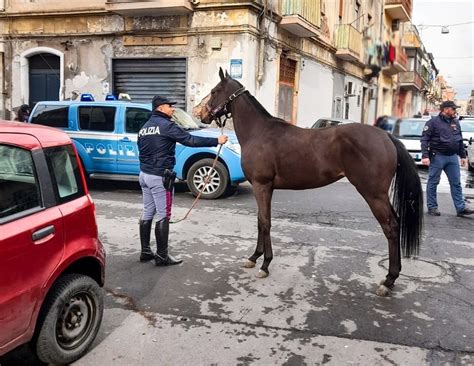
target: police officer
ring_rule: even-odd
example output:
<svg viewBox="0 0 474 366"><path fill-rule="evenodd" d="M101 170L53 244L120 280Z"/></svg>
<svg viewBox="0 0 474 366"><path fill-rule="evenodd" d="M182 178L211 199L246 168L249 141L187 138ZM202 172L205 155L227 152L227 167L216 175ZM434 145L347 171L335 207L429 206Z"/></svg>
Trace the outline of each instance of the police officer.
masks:
<svg viewBox="0 0 474 366"><path fill-rule="evenodd" d="M179 264L183 260L173 258L168 252L169 221L171 214L173 187L175 176L173 170L175 163L175 149L177 141L186 146L194 147L215 146L226 143L228 139L227 135L222 135L217 138L211 138L194 136L183 130L170 119L175 111L173 107L176 102L171 101L164 97L157 95L152 99L152 115L139 131L137 144L139 151L140 169L139 180L143 195L143 212L139 224L139 228L141 247L140 261L145 262L154 259L157 266L162 266ZM154 216L157 216L157 222L155 226L155 236L157 244L157 251L155 256L150 247L150 238L152 223Z"/></svg>
<svg viewBox="0 0 474 366"><path fill-rule="evenodd" d="M460 180L460 173L459 156L461 159L461 165L465 167L467 163L466 154L459 122L456 118L456 109L459 108L453 101L446 101L441 104L439 115L426 122L421 138L422 158L422 163L429 167L429 176L427 184L427 200L428 214L434 216L440 216L437 201L437 186L440 180L440 176L443 170L446 174L448 178L450 186L451 194L458 216L472 215L474 211L465 206Z"/></svg>
<svg viewBox="0 0 474 366"><path fill-rule="evenodd" d="M14 120L14 121L23 122L28 122L30 113L30 107L26 104L24 104L20 106L18 110L17 115Z"/></svg>

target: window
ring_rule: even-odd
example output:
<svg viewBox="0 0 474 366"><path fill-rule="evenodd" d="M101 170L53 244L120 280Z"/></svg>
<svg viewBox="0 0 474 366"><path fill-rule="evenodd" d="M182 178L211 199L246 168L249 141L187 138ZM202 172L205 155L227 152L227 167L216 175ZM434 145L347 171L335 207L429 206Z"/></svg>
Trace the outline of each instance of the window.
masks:
<svg viewBox="0 0 474 366"><path fill-rule="evenodd" d="M69 110L68 106L58 105L47 105L41 104L37 106L31 119L31 123L44 125L59 128L68 128L68 114Z"/></svg>
<svg viewBox="0 0 474 366"><path fill-rule="evenodd" d="M35 174L35 170L31 152L20 148L7 145L0 145L0 220L6 217L23 212L30 209L37 208L42 206L41 196L38 182Z"/></svg>
<svg viewBox="0 0 474 366"><path fill-rule="evenodd" d="M84 194L84 189L82 184L82 180L76 156L71 145L45 149L45 152L51 174L53 178L53 185L58 200L62 203L66 202L81 196Z"/></svg>
<svg viewBox="0 0 474 366"><path fill-rule="evenodd" d="M126 121L125 132L130 133L137 133L143 125L147 122L151 115L151 111L145 109L139 108L135 108L131 107L126 109Z"/></svg>
<svg viewBox="0 0 474 366"><path fill-rule="evenodd" d="M113 132L114 130L115 113L116 109L115 107L91 106L92 107L86 106L88 107L79 107L79 125L80 129L85 130L98 131L109 132Z"/></svg>

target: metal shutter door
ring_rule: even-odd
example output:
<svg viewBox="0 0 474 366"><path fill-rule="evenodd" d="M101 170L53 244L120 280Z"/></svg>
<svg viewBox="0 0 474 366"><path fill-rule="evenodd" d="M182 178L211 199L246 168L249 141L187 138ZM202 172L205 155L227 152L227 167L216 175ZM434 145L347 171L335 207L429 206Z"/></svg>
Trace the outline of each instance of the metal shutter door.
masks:
<svg viewBox="0 0 474 366"><path fill-rule="evenodd" d="M114 94L125 93L129 94L133 102L151 103L152 98L156 95L161 95L177 102L178 107L185 109L186 105L186 59L113 59L113 65Z"/></svg>

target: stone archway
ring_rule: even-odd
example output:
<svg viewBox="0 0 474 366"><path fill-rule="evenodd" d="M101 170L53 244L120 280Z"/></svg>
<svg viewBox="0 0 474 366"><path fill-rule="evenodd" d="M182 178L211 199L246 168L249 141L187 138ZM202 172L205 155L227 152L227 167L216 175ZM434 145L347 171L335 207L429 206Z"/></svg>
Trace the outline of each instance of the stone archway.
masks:
<svg viewBox="0 0 474 366"><path fill-rule="evenodd" d="M45 82L47 82L48 76L47 70L50 70L49 75L58 75L59 79L59 85L55 84L53 87L58 89L57 92L57 100L61 100L64 99L64 53L55 49L47 47L36 47L22 52L20 56L20 79L21 103L29 104L31 98L30 87L31 77L32 73L30 69L30 58L35 61L34 70L33 75L44 75ZM55 65L48 65L48 59L52 61L54 60ZM58 76L52 76L52 78L56 78ZM57 69L59 72L52 71ZM39 70L44 70L43 73ZM45 55L42 58L41 55Z"/></svg>

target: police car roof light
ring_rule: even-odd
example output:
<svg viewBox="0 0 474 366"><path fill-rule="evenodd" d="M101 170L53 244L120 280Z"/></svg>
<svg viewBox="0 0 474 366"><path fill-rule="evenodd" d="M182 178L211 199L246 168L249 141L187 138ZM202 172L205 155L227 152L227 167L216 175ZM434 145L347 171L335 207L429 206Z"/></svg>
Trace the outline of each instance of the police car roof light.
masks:
<svg viewBox="0 0 474 366"><path fill-rule="evenodd" d="M116 96L112 94L108 94L105 99L107 101L113 101L117 100L117 97Z"/></svg>
<svg viewBox="0 0 474 366"><path fill-rule="evenodd" d="M86 93L81 95L81 101L94 101L94 98L92 94Z"/></svg>

